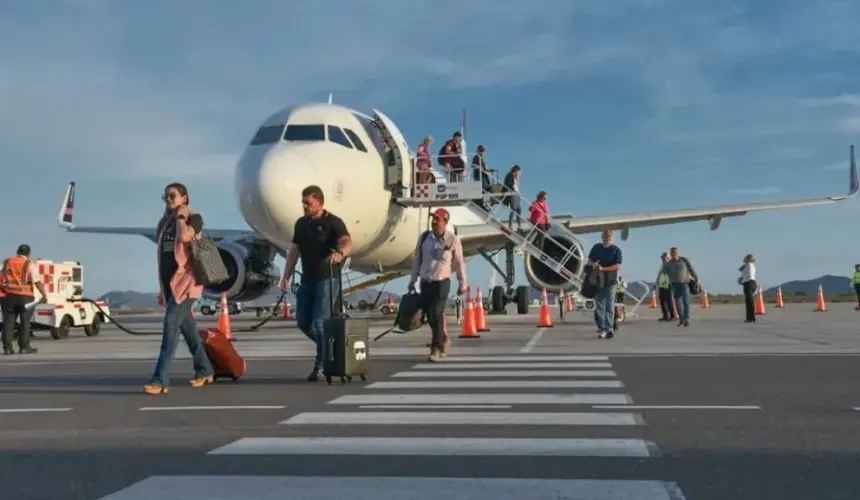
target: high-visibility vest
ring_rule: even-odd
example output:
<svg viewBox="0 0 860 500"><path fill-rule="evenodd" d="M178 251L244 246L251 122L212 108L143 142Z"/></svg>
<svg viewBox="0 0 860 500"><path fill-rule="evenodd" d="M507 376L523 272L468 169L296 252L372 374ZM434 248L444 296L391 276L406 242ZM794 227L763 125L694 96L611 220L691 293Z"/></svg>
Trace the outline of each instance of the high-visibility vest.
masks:
<svg viewBox="0 0 860 500"><path fill-rule="evenodd" d="M661 273L659 277L659 282L658 280L659 287L665 289L669 288L670 284L669 278L667 273Z"/></svg>
<svg viewBox="0 0 860 500"><path fill-rule="evenodd" d="M855 272L852 278L851 284L854 285L860 284L860 271L856 272Z"/></svg>
<svg viewBox="0 0 860 500"><path fill-rule="evenodd" d="M30 272L30 260L22 256L17 256L7 259L3 264L2 273L4 284L3 284L6 295L14 295L32 297L35 295L33 287L33 278Z"/></svg>

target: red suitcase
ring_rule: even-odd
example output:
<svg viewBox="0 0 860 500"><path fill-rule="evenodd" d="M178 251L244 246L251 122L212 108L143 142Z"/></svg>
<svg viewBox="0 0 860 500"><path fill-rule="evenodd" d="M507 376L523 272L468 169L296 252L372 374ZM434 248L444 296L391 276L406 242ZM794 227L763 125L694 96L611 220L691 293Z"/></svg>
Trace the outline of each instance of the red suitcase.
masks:
<svg viewBox="0 0 860 500"><path fill-rule="evenodd" d="M219 378L228 377L236 381L243 376L247 368L247 363L235 349L232 342L218 329L202 329L199 331L207 355L213 367L215 381Z"/></svg>

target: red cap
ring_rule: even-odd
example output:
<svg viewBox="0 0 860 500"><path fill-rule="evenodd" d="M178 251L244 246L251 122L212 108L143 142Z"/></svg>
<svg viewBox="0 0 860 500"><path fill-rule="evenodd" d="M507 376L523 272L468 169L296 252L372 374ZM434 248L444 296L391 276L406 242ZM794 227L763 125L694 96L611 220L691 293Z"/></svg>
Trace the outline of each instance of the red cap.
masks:
<svg viewBox="0 0 860 500"><path fill-rule="evenodd" d="M436 210L431 214L434 218L441 219L442 219L446 222L450 221L449 220L450 216L449 212L445 209L444 208L440 208Z"/></svg>

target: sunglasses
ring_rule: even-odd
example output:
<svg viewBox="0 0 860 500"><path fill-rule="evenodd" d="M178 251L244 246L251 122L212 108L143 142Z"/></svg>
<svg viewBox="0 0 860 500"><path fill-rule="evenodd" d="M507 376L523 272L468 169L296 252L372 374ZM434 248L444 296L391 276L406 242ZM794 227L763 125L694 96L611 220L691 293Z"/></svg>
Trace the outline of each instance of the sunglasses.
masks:
<svg viewBox="0 0 860 500"><path fill-rule="evenodd" d="M164 201L173 200L179 197L180 196L176 193L165 193L167 194L163 194L161 198L163 202Z"/></svg>

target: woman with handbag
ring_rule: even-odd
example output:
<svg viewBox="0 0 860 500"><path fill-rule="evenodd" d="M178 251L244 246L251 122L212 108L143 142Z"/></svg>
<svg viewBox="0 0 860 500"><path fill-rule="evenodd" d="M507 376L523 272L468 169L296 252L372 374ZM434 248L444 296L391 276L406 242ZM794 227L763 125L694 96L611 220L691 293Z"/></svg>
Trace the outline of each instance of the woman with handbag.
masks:
<svg viewBox="0 0 860 500"><path fill-rule="evenodd" d="M157 254L159 282L159 304L166 307L160 352L153 376L148 384L143 387L146 394L164 394L168 392L170 367L181 335L184 339L192 356L195 374L189 385L193 387L201 387L213 381L213 369L202 344L192 312L193 303L202 296L203 285L198 282L191 255L191 241L202 237L203 218L188 207L189 197L185 185L174 183L167 186L164 191L165 211L157 226Z"/></svg>
<svg viewBox="0 0 860 500"><path fill-rule="evenodd" d="M738 279L738 283L743 286L743 290L746 314L745 323L756 323L755 306L755 294L757 290L755 256L751 254L747 254L743 260L743 264L739 269L742 275Z"/></svg>

